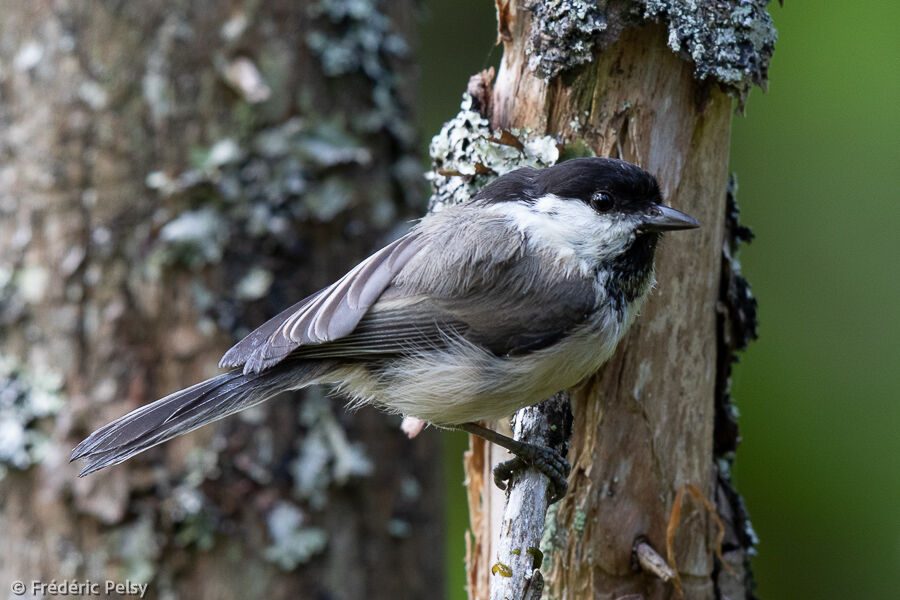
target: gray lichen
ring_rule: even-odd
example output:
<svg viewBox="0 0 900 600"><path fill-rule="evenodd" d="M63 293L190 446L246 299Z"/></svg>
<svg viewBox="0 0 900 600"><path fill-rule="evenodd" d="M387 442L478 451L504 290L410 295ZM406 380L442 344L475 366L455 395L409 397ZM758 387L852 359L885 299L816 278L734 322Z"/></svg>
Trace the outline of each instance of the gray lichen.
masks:
<svg viewBox="0 0 900 600"><path fill-rule="evenodd" d="M766 8L770 0L732 0L713 2L694 0L638 0L634 2L611 2L607 0L530 0L525 5L533 14L532 26L526 45L530 69L547 80L590 60L594 51L611 43L624 25L636 25L641 18L665 22L668 28L668 46L693 62L695 77L700 80L712 79L717 81L743 104L753 84L765 87L768 69L777 34Z"/></svg>
<svg viewBox="0 0 900 600"><path fill-rule="evenodd" d="M217 478L220 473L218 465L218 451L225 442L218 437L211 447L193 449L187 458L185 471L163 503L167 519L174 527L173 539L178 546L196 548L203 551L212 548L220 524L216 517L217 509L200 487L208 480Z"/></svg>
<svg viewBox="0 0 900 600"><path fill-rule="evenodd" d="M152 250L147 265L150 278L161 277L165 268L185 267L196 270L220 264L239 266L227 268L225 288L235 291L234 295L197 306L211 325L231 331L236 338L247 333L238 319L247 312L246 303L264 303L266 295L284 294L283 281L273 264L251 264L241 258L260 253L300 260L310 244L296 234L314 224L333 223L350 236L366 227L383 230L393 225L404 206L421 203L421 167L415 157L416 141L402 93L405 85L396 75L396 65L408 56L408 48L379 0L315 0L306 7L310 20L305 40L327 78L341 79L334 87L363 94L352 114L335 104L333 110L322 110L323 103L302 91L293 99L283 83L291 66L270 59L283 53L270 43L254 57L249 57L240 74L230 69L240 57L237 41L252 20L234 15L219 31L229 50L214 57L219 75L246 100L235 105L233 134L204 147L192 148L190 167L179 173L156 171L146 176L146 185L160 194L165 202L156 214ZM376 135L387 140L393 159L386 176L367 177L368 185L361 190L359 175L384 158L374 156L370 141ZM262 85L270 87L271 97L261 103L246 97ZM301 114L258 132L259 124L273 122L287 109Z"/></svg>
<svg viewBox="0 0 900 600"><path fill-rule="evenodd" d="M167 210L160 210L155 217L159 225L147 263L148 275L159 278L166 268L181 267L196 270L223 262L242 265L244 261L232 259L235 254L264 246L266 253L296 254L298 245L296 231L305 224L330 222L362 202L360 190L348 183L345 169L367 168L374 160L361 135L352 132L342 119L307 119L296 117L240 140L233 137L224 138L205 148L193 148L190 168L174 176L161 171L149 173L145 184L166 199ZM261 265L246 264L228 275L234 279L227 287L234 290L234 296L220 301L199 282L192 287L197 307L208 319L207 330L234 329L237 316L245 311L237 305L262 299L276 280L275 273ZM367 222L377 227L385 227L396 219L397 205L389 190L372 185L367 191L364 205L369 211ZM3 291L0 285L0 312L3 307ZM236 338L246 332L234 331Z"/></svg>
<svg viewBox="0 0 900 600"><path fill-rule="evenodd" d="M414 143L414 131L408 122L402 104L399 100L398 85L390 60L407 57L409 48L405 40L394 32L392 23L386 14L380 10L375 0L318 0L310 4L308 11L311 17L324 23L322 27L307 34L306 42L310 49L319 56L324 74L333 78L357 72L364 74L372 83L371 97L373 110L359 114L355 124L357 129L374 132L385 128L406 147Z"/></svg>
<svg viewBox="0 0 900 600"><path fill-rule="evenodd" d="M159 242L181 244L197 229L209 230L216 235L203 246L195 246L195 257L181 257L185 262L215 262L220 253L216 249L226 242L217 223L222 220L239 225L243 229L238 234L256 238L270 237L287 244L293 243L289 223L294 220L328 221L356 200L337 188L341 179L325 175L325 171L343 165L369 166L372 155L360 139L337 120L293 118L281 124L262 131L242 145L232 138L220 140L207 149L196 149L193 154L194 167L173 178L162 172L151 173L146 180L147 185L165 196L184 194L191 198L192 203L204 202L207 206L176 215L163 226ZM181 227L186 224L193 224L201 227ZM208 194L211 186L216 194Z"/></svg>
<svg viewBox="0 0 900 600"><path fill-rule="evenodd" d="M399 518L393 518L388 521L387 526L388 531L391 536L397 538L405 538L410 536L413 531L412 524L407 520Z"/></svg>
<svg viewBox="0 0 900 600"><path fill-rule="evenodd" d="M157 247L153 260L166 264L183 263L190 268L195 269L210 263L216 263L222 258L224 247L229 238L228 223L223 215L209 207L197 210L184 211L167 223L161 230L159 236L160 243Z"/></svg>
<svg viewBox="0 0 900 600"><path fill-rule="evenodd" d="M527 40L525 51L529 56L528 67L546 79L550 79L571 68L590 61L597 35L607 27L606 17L603 13L606 3L602 1L576 0L531 0L525 3L525 7L532 12L533 18L532 27Z"/></svg>
<svg viewBox="0 0 900 600"><path fill-rule="evenodd" d="M294 490L297 497L308 502L314 508L320 509L325 506L328 488L347 484L351 479L370 475L373 469L372 463L361 446L350 441L333 413L332 404L317 390L312 390L300 410L300 422L308 429L301 441L296 458L291 462L290 469L294 482Z"/></svg>
<svg viewBox="0 0 900 600"><path fill-rule="evenodd" d="M115 557L119 565L119 575L122 579L126 579L140 583L150 582L158 570L158 561L161 550L159 536L152 517L147 513L131 524L114 529L107 538L106 551L109 557Z"/></svg>
<svg viewBox="0 0 900 600"><path fill-rule="evenodd" d="M302 510L292 503L285 501L279 501L268 515L267 520L269 532L273 542L265 551L265 559L278 564L283 570L292 570L301 564L307 563L311 558L325 549L328 539L327 533L323 528L304 526L305 516Z"/></svg>
<svg viewBox="0 0 900 600"><path fill-rule="evenodd" d="M12 357L0 355L0 480L9 467L23 470L42 460L50 442L48 435L38 427L39 420L56 415L65 403L61 394L62 378L53 372L36 373L27 369Z"/></svg>
<svg viewBox="0 0 900 600"><path fill-rule="evenodd" d="M690 58L694 64L694 76L700 80L711 78L719 82L743 104L752 85L766 86L768 68L777 36L771 17L766 10L769 0L733 0L726 2L700 2L696 0L642 0L645 7L644 18L667 21L669 33L668 45L674 51Z"/></svg>
<svg viewBox="0 0 900 600"><path fill-rule="evenodd" d="M26 311L27 303L24 286L27 282L25 280L26 274L24 269L16 270L12 264L0 264L0 326L6 325L17 322Z"/></svg>
<svg viewBox="0 0 900 600"><path fill-rule="evenodd" d="M428 209L435 211L446 205L458 204L467 201L485 185L497 177L520 167L545 167L554 164L559 159L560 151L556 140L550 136L535 136L526 130L492 131L488 120L472 108L473 98L468 94L464 94L460 112L443 126L440 132L431 141L429 152L432 162L432 170L425 175L432 185L432 194Z"/></svg>
<svg viewBox="0 0 900 600"><path fill-rule="evenodd" d="M274 280L274 274L268 270L254 265L242 278L237 285L236 292L239 299L246 301L256 300L266 295Z"/></svg>

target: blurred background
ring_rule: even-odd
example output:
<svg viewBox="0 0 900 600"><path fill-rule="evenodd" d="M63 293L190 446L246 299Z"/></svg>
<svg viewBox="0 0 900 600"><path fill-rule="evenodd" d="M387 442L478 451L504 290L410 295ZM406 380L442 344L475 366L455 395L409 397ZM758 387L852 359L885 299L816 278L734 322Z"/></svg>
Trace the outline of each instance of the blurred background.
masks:
<svg viewBox="0 0 900 600"><path fill-rule="evenodd" d="M734 118L731 163L740 185L738 197L743 219L757 237L742 253L742 265L760 305L760 339L751 345L735 369L733 394L740 410L743 442L736 458L736 479L761 541L754 564L759 596L767 600L806 598L895 598L900 564L900 353L898 238L895 229L900 222L900 167L898 163L900 76L898 72L900 5L882 0L830 5L828 10L789 0L784 6L769 5L779 32L767 94L754 89L744 115ZM493 4L484 0L428 1L421 37L421 111L425 141L455 114L469 74L499 62L500 50L495 48ZM467 517L459 456L466 443L464 436L447 435L448 535L448 598L464 598L461 562Z"/></svg>

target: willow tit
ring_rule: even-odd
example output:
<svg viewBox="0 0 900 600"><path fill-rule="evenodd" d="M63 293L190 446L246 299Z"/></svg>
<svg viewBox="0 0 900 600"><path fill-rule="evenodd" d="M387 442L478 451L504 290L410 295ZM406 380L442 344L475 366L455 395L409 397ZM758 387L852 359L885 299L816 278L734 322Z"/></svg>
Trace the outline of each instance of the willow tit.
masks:
<svg viewBox="0 0 900 600"><path fill-rule="evenodd" d="M373 405L443 427L463 429L499 443L564 486L568 466L560 456L546 449L513 440L475 423L508 416L579 382L606 362L636 316L654 282L653 256L662 231L699 227L696 219L663 205L658 184L649 173L623 160L581 157L544 169L522 168L498 178L465 204L447 207L423 218L405 235L366 259L336 282L276 315L229 350L219 364L229 371L137 409L95 431L76 447L71 458L86 460L81 476L123 461L151 447L280 394L314 384L332 384L356 406Z"/></svg>

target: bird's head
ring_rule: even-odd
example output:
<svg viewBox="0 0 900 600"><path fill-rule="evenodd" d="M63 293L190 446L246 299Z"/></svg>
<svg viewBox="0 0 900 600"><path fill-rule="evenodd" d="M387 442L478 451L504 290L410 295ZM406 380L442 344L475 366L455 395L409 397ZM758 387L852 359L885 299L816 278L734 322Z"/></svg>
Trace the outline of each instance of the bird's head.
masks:
<svg viewBox="0 0 900 600"><path fill-rule="evenodd" d="M642 294L651 281L655 249L662 232L699 227L699 223L688 215L664 205L658 184L652 175L634 164L622 160L606 158L582 158L569 160L536 173L534 195L538 205L542 198L553 197L563 199L577 207L584 221L582 243L590 250L595 266L609 268L625 293L626 297Z"/></svg>
<svg viewBox="0 0 900 600"><path fill-rule="evenodd" d="M565 161L552 167L537 171L534 180L533 196L537 199L549 196L580 202L591 209L602 220L622 225L615 230L624 237L658 234L663 231L696 228L699 224L695 219L681 212L663 205L659 187L653 175L633 164L622 160L607 158L581 158Z"/></svg>
<svg viewBox="0 0 900 600"><path fill-rule="evenodd" d="M485 188L476 198L489 203L512 204L521 208L507 208L533 239L548 248L557 248L561 253L573 252L586 268L609 270L612 279L622 284L627 296L638 295L644 292L651 282L655 249L662 232L700 227L695 219L663 204L659 187L654 177L636 165L622 160L606 158L579 158L565 161L545 169L522 169L507 174Z"/></svg>

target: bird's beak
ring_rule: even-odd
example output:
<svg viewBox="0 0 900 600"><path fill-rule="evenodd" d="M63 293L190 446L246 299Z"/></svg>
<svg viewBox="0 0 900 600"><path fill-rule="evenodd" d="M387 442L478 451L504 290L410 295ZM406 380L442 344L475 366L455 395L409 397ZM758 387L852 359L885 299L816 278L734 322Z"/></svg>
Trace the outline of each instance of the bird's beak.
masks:
<svg viewBox="0 0 900 600"><path fill-rule="evenodd" d="M664 231L698 228L700 225L698 221L692 217L675 209L654 203L644 216L640 229L643 231L655 231L659 232Z"/></svg>

